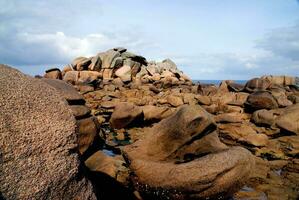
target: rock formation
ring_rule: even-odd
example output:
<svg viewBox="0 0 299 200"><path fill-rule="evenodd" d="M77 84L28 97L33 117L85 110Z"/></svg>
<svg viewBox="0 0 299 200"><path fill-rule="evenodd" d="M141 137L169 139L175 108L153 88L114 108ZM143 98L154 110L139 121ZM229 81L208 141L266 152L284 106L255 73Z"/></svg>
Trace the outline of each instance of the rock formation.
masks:
<svg viewBox="0 0 299 200"><path fill-rule="evenodd" d="M10 199L96 199L91 184L82 176L82 172L80 172L78 156L76 152L77 142L76 127L75 120L65 100L61 98L59 93L52 87L38 79L31 78L8 66L0 65L0 105L1 109L0 116L0 169L1 173L0 180L0 184L1 198Z"/></svg>
<svg viewBox="0 0 299 200"><path fill-rule="evenodd" d="M0 176L2 195L6 197L8 193L8 185L1 183L18 184L11 194L23 194L22 184L30 189L26 181L36 179L39 183L36 191L43 195L50 193L51 197L59 199L62 192L71 199L86 192L86 198L94 198L90 185L83 175L88 175L98 197L105 199L221 199L229 198L238 199L298 199L299 161L298 109L299 97L298 77L282 76L265 76L249 80L244 85L228 80L222 81L219 86L214 84L194 83L168 58L161 62L148 61L143 57L129 52L124 48L115 48L102 52L92 57L78 57L62 69L54 68L46 71L44 77L30 78L13 71L14 76L9 77L9 85L1 84L1 91L10 91L10 95L0 97L6 101L0 101L9 111L0 113L1 141L1 171L5 170L4 176ZM35 174L41 173L43 177L51 176L54 185L48 185L48 181L42 181L28 172L27 166L31 167ZM66 165L72 170L66 175L65 165L52 167L53 163L73 163L74 159L77 164ZM78 170L77 149L80 157L82 167L88 172L82 175ZM10 152L21 152L21 159L16 159L11 162ZM14 127L26 127L22 131L10 128L8 121L13 119L15 123ZM22 172L15 173L12 179L8 176L15 167L19 165ZM36 171L42 163L46 163L52 158L48 168ZM35 128L32 133L38 137L32 137L28 130L33 124ZM19 178L17 174L28 173L28 179ZM77 139L72 134L76 125ZM35 144L33 149L27 147L30 142ZM7 78L0 73L1 80L5 82ZM23 158L30 158L31 163L27 164ZM13 142L8 136L12 134L16 138ZM14 97L13 88L19 96ZM31 79L29 84L22 79ZM15 105L20 105L20 109L15 109ZM37 147L48 147L41 150ZM17 138L16 133L22 136ZM31 191L30 195L37 194ZM41 83L39 87L34 84Z"/></svg>

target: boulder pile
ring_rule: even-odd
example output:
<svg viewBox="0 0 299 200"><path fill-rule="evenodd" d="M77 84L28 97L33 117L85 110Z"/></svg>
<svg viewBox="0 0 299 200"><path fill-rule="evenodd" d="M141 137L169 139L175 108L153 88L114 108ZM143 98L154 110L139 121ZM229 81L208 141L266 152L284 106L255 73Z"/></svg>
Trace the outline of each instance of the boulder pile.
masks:
<svg viewBox="0 0 299 200"><path fill-rule="evenodd" d="M62 71L56 68L50 69L46 71L45 78L49 78L62 79L67 82L80 85L89 84L93 84L101 80L108 80L117 79L116 81L120 83L126 83L137 80L143 82L141 83L155 82L159 81L164 84L169 84L176 85L191 81L183 72L179 71L175 63L169 59L164 60L161 62L149 62L143 57L129 52L124 48L115 48L107 51L99 53L95 56L87 58L88 57L79 57L73 60L72 63L64 67Z"/></svg>
<svg viewBox="0 0 299 200"><path fill-rule="evenodd" d="M298 176L299 132L298 128L299 78L287 76L265 76L249 80L243 85L230 80L222 81L219 86L211 84L193 83L183 73L179 71L174 63L168 59L158 63L146 61L143 57L127 56L128 52L122 48L116 48L91 58L77 59L70 65L60 72L55 73L51 70L44 75L57 79L62 79L75 87L83 96L93 116L97 119L100 126L99 134L104 143L104 147L96 151L85 161L86 166L95 171L107 174L115 180L134 191L134 196L138 199L188 199L225 198L231 196L235 199L295 199L299 197Z"/></svg>
<svg viewBox="0 0 299 200"><path fill-rule="evenodd" d="M80 159L82 167L92 172L91 183L98 197L102 199L237 199L298 199L299 195L299 106L299 78L287 76L265 76L249 80L244 85L229 80L223 81L218 85L193 82L169 59L159 62L151 62L122 48L114 48L90 58L79 57L61 71L57 68L47 70L44 76L37 79L26 77L30 83L23 81L23 75L14 72L14 76L6 76L7 70L0 74L1 89L0 104L6 112L0 112L1 163L0 168L4 175L0 177L0 195L13 199L20 197L43 198L49 191L49 197L59 199L62 193L69 199L86 195L86 199L95 197L86 178L76 170ZM44 170L52 177L53 186L35 176L47 177ZM34 182L36 178L39 187L31 186L26 180ZM23 187L29 187L31 191L23 193ZM69 166L70 173L66 175L67 170L64 166ZM16 175L9 177L13 171L17 171ZM38 82L40 86L31 86ZM14 187L11 193L8 187ZM47 168L39 169L46 164ZM16 104L19 108L13 109Z"/></svg>

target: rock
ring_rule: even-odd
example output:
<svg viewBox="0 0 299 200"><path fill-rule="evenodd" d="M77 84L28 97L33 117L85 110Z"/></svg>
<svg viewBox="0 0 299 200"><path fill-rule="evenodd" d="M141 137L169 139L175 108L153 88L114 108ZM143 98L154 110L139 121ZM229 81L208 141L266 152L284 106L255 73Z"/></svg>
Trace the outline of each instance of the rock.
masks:
<svg viewBox="0 0 299 200"><path fill-rule="evenodd" d="M106 174L118 181L125 184L128 182L129 176L129 172L127 168L125 166L125 162L120 156L114 157L112 157L107 155L102 151L97 151L85 161L85 165L92 171L101 172Z"/></svg>
<svg viewBox="0 0 299 200"><path fill-rule="evenodd" d="M293 94L291 94L287 96L288 100L292 102L294 104L298 104L299 102L299 95Z"/></svg>
<svg viewBox="0 0 299 200"><path fill-rule="evenodd" d="M288 100L285 89L278 87L272 87L270 90L271 93L274 98L275 98L277 102L279 107L286 107L292 105L292 102Z"/></svg>
<svg viewBox="0 0 299 200"><path fill-rule="evenodd" d="M267 145L269 140L268 141L268 136L264 134L251 134L247 135L239 139L238 141L251 145L258 147L266 146Z"/></svg>
<svg viewBox="0 0 299 200"><path fill-rule="evenodd" d="M121 67L115 71L115 75L119 77L123 82L127 82L131 81L131 67L127 65L125 65Z"/></svg>
<svg viewBox="0 0 299 200"><path fill-rule="evenodd" d="M93 83L100 79L102 76L100 72L94 71L80 71L79 74L79 78L77 82L83 84L88 84Z"/></svg>
<svg viewBox="0 0 299 200"><path fill-rule="evenodd" d="M276 113L276 115L274 110L270 110L261 109L263 110L258 110L254 112L252 116L252 121L253 119L254 123L258 125L271 126L275 123L275 119L278 113Z"/></svg>
<svg viewBox="0 0 299 200"><path fill-rule="evenodd" d="M111 69L105 69L107 68L103 69L102 68L101 73L104 81L105 80L111 80L113 76L113 70Z"/></svg>
<svg viewBox="0 0 299 200"><path fill-rule="evenodd" d="M234 94L234 98L226 104L238 106L242 106L243 107L249 95L248 93L241 92L235 93Z"/></svg>
<svg viewBox="0 0 299 200"><path fill-rule="evenodd" d="M102 62L102 68L106 69L113 68L114 68L115 64L118 64L119 60L116 62L115 60L116 58L121 56L121 54L117 51L112 50L108 50L108 51L101 53L98 54L98 55L100 58Z"/></svg>
<svg viewBox="0 0 299 200"><path fill-rule="evenodd" d="M245 120L249 118L248 117L246 114L243 113L234 112L230 113L225 113L219 114L214 117L215 121L221 123L240 123Z"/></svg>
<svg viewBox="0 0 299 200"><path fill-rule="evenodd" d="M210 105L211 104L211 100L208 96L196 95L195 98L198 102L200 105Z"/></svg>
<svg viewBox="0 0 299 200"><path fill-rule="evenodd" d="M241 138L245 137L249 135L257 135L257 133L250 124L246 123L228 123L226 124L220 124L218 125L220 136L228 139L237 141Z"/></svg>
<svg viewBox="0 0 299 200"><path fill-rule="evenodd" d="M122 47L117 47L112 49L115 51L118 51L119 53L123 53L127 51L127 49Z"/></svg>
<svg viewBox="0 0 299 200"><path fill-rule="evenodd" d="M94 91L95 89L93 85L85 84L81 85L76 85L76 89L80 91L81 94L83 94Z"/></svg>
<svg viewBox="0 0 299 200"><path fill-rule="evenodd" d="M0 121L0 142L1 150L0 169L1 173L0 180L0 190L1 198L6 199L96 199L91 185L79 171L79 160L75 150L77 146L77 143L75 120L65 101L61 98L59 93L55 89L39 79L35 79L25 75L16 70L4 65L0 65L0 100L1 104Z"/></svg>
<svg viewBox="0 0 299 200"><path fill-rule="evenodd" d="M75 88L70 85L65 83L64 81L53 79L43 79L41 80L45 82L56 89L63 98L67 100L67 102L71 105L83 105L85 104L85 100L84 100L82 95L79 94Z"/></svg>
<svg viewBox="0 0 299 200"><path fill-rule="evenodd" d="M245 104L251 109L253 110L266 109L273 109L278 108L278 105L276 101L272 95L268 92L264 91L257 91L259 92L255 92L249 95Z"/></svg>
<svg viewBox="0 0 299 200"><path fill-rule="evenodd" d="M81 57L76 58L72 63L72 66L78 71L87 70L89 65L91 64L91 58Z"/></svg>
<svg viewBox="0 0 299 200"><path fill-rule="evenodd" d="M170 96L167 96L167 102L171 105L175 107L177 107L183 105L184 103L181 97L176 96L172 95L168 95Z"/></svg>
<svg viewBox="0 0 299 200"><path fill-rule="evenodd" d="M62 79L62 75L60 69L56 68L51 68L53 69L46 70L46 75L45 73L44 78L59 79L61 80Z"/></svg>
<svg viewBox="0 0 299 200"><path fill-rule="evenodd" d="M227 86L229 91L234 92L240 92L244 89L244 85L233 82L227 82Z"/></svg>
<svg viewBox="0 0 299 200"><path fill-rule="evenodd" d="M83 105L71 105L70 107L72 112L76 119L80 119L85 117L89 115L90 115L91 111L89 108Z"/></svg>
<svg viewBox="0 0 299 200"><path fill-rule="evenodd" d="M69 71L74 71L74 70L71 64L67 64L69 65L64 66L63 70L61 72L63 78L65 74L65 73Z"/></svg>
<svg viewBox="0 0 299 200"><path fill-rule="evenodd" d="M141 66L141 67L140 71L136 74L136 78L140 79L141 78L146 75L148 75L148 72L146 67L145 66Z"/></svg>
<svg viewBox="0 0 299 200"><path fill-rule="evenodd" d="M154 74L153 75L151 78L154 82L159 81L161 78L160 74L156 73Z"/></svg>
<svg viewBox="0 0 299 200"><path fill-rule="evenodd" d="M245 88L246 90L250 92L261 90L265 90L269 88L271 84L271 82L270 81L266 79L255 78L250 80L246 83Z"/></svg>
<svg viewBox="0 0 299 200"><path fill-rule="evenodd" d="M211 96L216 94L218 90L218 89L215 85L209 84L199 84L198 87L197 91L200 95L205 96Z"/></svg>
<svg viewBox="0 0 299 200"><path fill-rule="evenodd" d="M195 100L195 96L197 95L190 93L184 93L183 96L183 100L184 104L195 105L198 103L197 100L196 98Z"/></svg>
<svg viewBox="0 0 299 200"><path fill-rule="evenodd" d="M296 158L299 156L299 137L298 135L296 136L286 136L278 138L278 141L283 145L281 145L283 150L285 154L291 157ZM299 171L299 168L298 169Z"/></svg>
<svg viewBox="0 0 299 200"><path fill-rule="evenodd" d="M282 110L282 114L278 117L276 118L275 122L276 126L283 130L294 133L298 135L299 135L299 125L298 127L299 121L299 104L294 104L296 105L290 106Z"/></svg>
<svg viewBox="0 0 299 200"><path fill-rule="evenodd" d="M159 121L171 115L173 112L174 111L167 107L160 107L149 105L145 106L142 107L142 108L144 116L144 120L147 121Z"/></svg>
<svg viewBox="0 0 299 200"><path fill-rule="evenodd" d="M112 82L115 86L119 88L123 87L124 84L121 78L118 77L118 78L113 79Z"/></svg>
<svg viewBox="0 0 299 200"><path fill-rule="evenodd" d="M120 103L116 105L114 111L111 116L110 120L110 124L112 128L116 128L118 129L123 128L127 126L135 120L142 116L142 109L139 107L132 105L134 104L128 103Z"/></svg>
<svg viewBox="0 0 299 200"><path fill-rule="evenodd" d="M80 119L82 120L77 120L78 133L78 137L79 151L82 156L86 150L92 145L96 136L98 132L99 126L97 119L94 117L88 117L90 118Z"/></svg>
<svg viewBox="0 0 299 200"><path fill-rule="evenodd" d="M67 71L64 76L63 79L64 81L68 83L75 84L78 82L79 76L79 71Z"/></svg>
<svg viewBox="0 0 299 200"><path fill-rule="evenodd" d="M147 72L152 76L157 73L159 74L159 72L156 65L148 65L146 68Z"/></svg>
<svg viewBox="0 0 299 200"><path fill-rule="evenodd" d="M228 148L218 140L217 145L208 139L197 145L192 145L215 130L216 126L211 117L206 111L199 106L184 106L174 114L157 124L146 133L144 138L139 140L133 144L129 145L124 148L124 154L129 161L131 170L133 171L136 177L134 180L139 191L152 197L164 199L171 198L187 199L196 198L216 198L220 195L225 196L240 187L248 177L254 164L251 154L246 150L240 147ZM182 163L177 163L176 156L183 157L185 161ZM202 145L206 143L213 146L207 147ZM187 147L192 146L192 149ZM212 135L211 138L216 137Z"/></svg>
<svg viewBox="0 0 299 200"><path fill-rule="evenodd" d="M177 67L175 63L173 61L169 59L166 59L161 62L159 62L157 63L158 69L159 67L161 71L168 71L177 72Z"/></svg>
<svg viewBox="0 0 299 200"><path fill-rule="evenodd" d="M285 86L292 85L296 85L295 77L287 76L264 76L260 78L268 80L273 86L274 84L279 85Z"/></svg>
<svg viewBox="0 0 299 200"><path fill-rule="evenodd" d="M99 55L94 56L91 60L91 63L88 67L89 70L94 71L100 71L102 63L101 59Z"/></svg>

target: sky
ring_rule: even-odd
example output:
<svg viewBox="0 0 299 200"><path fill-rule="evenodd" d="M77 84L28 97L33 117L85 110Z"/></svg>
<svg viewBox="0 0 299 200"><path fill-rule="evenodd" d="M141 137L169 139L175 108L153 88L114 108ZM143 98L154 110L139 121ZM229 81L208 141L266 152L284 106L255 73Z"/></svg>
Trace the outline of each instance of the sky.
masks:
<svg viewBox="0 0 299 200"><path fill-rule="evenodd" d="M116 47L125 47L129 51L143 56L150 60L160 61L167 58L171 59L177 64L178 68L194 79L201 80L216 80L223 79L244 80L269 74L299 76L299 0L252 0L248 1L234 0L128 0L62 0L0 0L0 63L11 65L29 75L43 74L45 69L56 67L62 68L66 64L71 63L74 58L81 56L92 56L100 52Z"/></svg>

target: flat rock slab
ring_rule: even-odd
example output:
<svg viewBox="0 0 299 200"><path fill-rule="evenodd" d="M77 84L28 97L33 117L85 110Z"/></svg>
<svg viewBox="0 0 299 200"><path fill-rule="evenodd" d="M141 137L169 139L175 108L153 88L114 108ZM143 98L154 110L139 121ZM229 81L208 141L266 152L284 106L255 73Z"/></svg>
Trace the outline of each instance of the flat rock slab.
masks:
<svg viewBox="0 0 299 200"><path fill-rule="evenodd" d="M1 173L0 178L0 192L3 199L96 199L91 184L78 172L79 164L78 156L75 152L77 138L75 130L75 120L66 102L55 89L39 79L35 79L25 75L16 70L4 65L0 65L0 105L1 109L0 116L0 169Z"/></svg>

